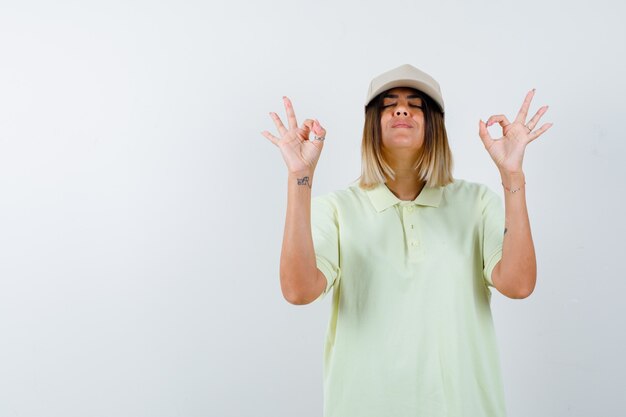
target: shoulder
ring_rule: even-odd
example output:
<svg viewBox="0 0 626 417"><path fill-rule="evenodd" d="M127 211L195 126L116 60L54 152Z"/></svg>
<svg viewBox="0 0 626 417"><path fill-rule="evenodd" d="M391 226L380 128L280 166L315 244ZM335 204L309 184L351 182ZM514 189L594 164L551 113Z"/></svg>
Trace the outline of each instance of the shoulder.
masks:
<svg viewBox="0 0 626 417"><path fill-rule="evenodd" d="M453 200L460 199L464 201L472 200L481 201L489 200L495 198L499 198L498 194L497 194L487 186L483 184L462 179L454 179L454 181L443 188L444 193L448 199Z"/></svg>
<svg viewBox="0 0 626 417"><path fill-rule="evenodd" d="M366 196L366 192L357 185L359 184L351 184L343 189L337 190L316 196L312 198L312 204L318 206L328 206L337 209L347 209L361 203Z"/></svg>
<svg viewBox="0 0 626 417"><path fill-rule="evenodd" d="M456 179L450 184L446 185L443 189L445 201L449 204L458 208L465 207L466 210L472 207L479 212L483 212L489 207L496 207L502 205L502 198L490 188L484 184L460 179Z"/></svg>
<svg viewBox="0 0 626 417"><path fill-rule="evenodd" d="M357 185L319 195L312 198L311 203L311 218L314 228L323 225L334 224L336 227L343 223L344 219L352 217L359 209L362 204L365 193Z"/></svg>

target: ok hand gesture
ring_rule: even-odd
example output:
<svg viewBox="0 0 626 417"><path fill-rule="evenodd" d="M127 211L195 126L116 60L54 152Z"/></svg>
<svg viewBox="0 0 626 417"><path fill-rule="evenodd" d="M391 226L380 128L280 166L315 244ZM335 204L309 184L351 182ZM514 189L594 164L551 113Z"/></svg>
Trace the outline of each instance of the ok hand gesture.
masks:
<svg viewBox="0 0 626 417"><path fill-rule="evenodd" d="M543 124L538 130L533 131L544 113L546 113L548 106L541 107L528 123L525 122L530 104L535 93L535 89L528 92L518 114L513 123L510 123L504 115L493 115L488 119L486 123L480 120L479 125L479 135L485 147L496 164L501 173L509 174L522 172L522 166L523 158L526 146L550 128L554 124L550 123ZM486 128L497 122L503 128L503 136L498 140L494 140L490 135Z"/></svg>
<svg viewBox="0 0 626 417"><path fill-rule="evenodd" d="M283 97L284 104L286 110L289 129L286 128L277 114L270 111L270 115L281 137L279 138L264 130L261 134L264 136L280 149L284 160L290 173L296 174L303 173L313 174L320 156L326 131L322 127L317 120L308 119L303 122L301 127L298 126L294 110L291 102L288 97ZM312 131L315 137L312 139L308 138Z"/></svg>

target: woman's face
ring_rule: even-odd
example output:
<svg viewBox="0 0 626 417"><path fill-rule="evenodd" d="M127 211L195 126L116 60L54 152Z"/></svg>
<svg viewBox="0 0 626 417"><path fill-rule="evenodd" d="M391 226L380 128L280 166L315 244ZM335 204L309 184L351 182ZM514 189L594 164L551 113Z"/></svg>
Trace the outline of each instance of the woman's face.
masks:
<svg viewBox="0 0 626 417"><path fill-rule="evenodd" d="M402 87L391 89L384 93L383 107L381 110L381 125L383 152L398 155L399 152L413 154L417 153L422 146L424 141L425 123L424 114L421 107L423 101L416 95L416 90L409 88Z"/></svg>

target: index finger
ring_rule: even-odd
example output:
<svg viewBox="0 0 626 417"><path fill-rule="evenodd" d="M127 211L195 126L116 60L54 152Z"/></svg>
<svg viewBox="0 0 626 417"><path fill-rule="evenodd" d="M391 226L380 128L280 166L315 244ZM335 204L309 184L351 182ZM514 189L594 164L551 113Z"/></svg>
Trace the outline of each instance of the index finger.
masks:
<svg viewBox="0 0 626 417"><path fill-rule="evenodd" d="M515 120L517 122L521 122L519 123L525 124L525 122L529 108L531 102L535 92L534 88L528 92Z"/></svg>
<svg viewBox="0 0 626 417"><path fill-rule="evenodd" d="M294 110L291 102L289 98L283 95L283 99L288 119L288 124L290 129L298 128L297 127L297 122Z"/></svg>

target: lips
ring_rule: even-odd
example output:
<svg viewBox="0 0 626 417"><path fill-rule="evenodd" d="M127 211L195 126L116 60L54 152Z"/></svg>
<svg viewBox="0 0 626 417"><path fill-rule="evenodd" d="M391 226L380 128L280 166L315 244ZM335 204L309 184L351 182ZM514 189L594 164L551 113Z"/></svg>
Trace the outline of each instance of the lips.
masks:
<svg viewBox="0 0 626 417"><path fill-rule="evenodd" d="M409 124L400 122L398 123L394 123L392 126L392 128L411 128L413 127Z"/></svg>

